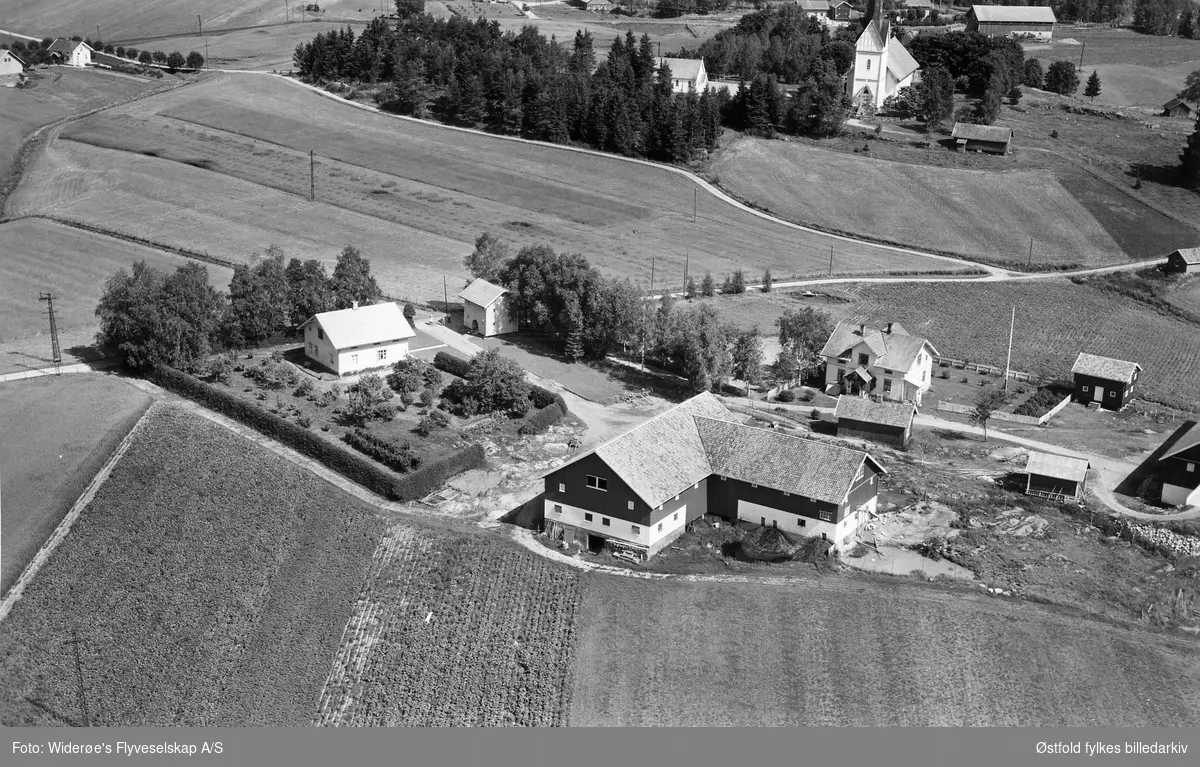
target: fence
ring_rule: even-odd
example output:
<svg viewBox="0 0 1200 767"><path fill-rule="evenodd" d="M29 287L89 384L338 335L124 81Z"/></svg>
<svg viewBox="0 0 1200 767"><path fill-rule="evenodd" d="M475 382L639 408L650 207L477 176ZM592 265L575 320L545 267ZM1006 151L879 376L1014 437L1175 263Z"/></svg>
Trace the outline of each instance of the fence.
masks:
<svg viewBox="0 0 1200 767"><path fill-rule="evenodd" d="M1018 415L999 411L992 412L991 418L995 420L1011 422L1022 424L1043 426L1070 403L1072 398L1068 395L1048 412L1039 417ZM937 409L943 411L968 414L974 411L974 406L947 402L938 402Z"/></svg>
<svg viewBox="0 0 1200 767"><path fill-rule="evenodd" d="M934 362L941 366L945 366L976 372L981 374L1005 377L1004 369L994 366L980 363L976 363L947 357L933 356ZM1008 370L1007 377L1017 381L1038 384L1042 382L1041 376L1028 372Z"/></svg>

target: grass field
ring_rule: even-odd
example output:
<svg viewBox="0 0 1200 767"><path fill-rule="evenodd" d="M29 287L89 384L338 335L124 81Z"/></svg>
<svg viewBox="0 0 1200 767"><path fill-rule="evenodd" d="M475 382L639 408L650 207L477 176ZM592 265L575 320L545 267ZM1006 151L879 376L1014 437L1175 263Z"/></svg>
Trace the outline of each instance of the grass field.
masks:
<svg viewBox="0 0 1200 767"><path fill-rule="evenodd" d="M873 726L1011 726L1194 725L1200 721L1200 702L1195 685L1200 666L1193 646L1024 604L1006 603L963 592L943 592L902 583L864 582L833 575L792 585L656 582L589 574L584 578L571 723L575 726L777 726L800 725Z"/></svg>
<svg viewBox="0 0 1200 767"><path fill-rule="evenodd" d="M333 258L344 243L353 242L369 257L385 291L397 296L440 296L443 274L454 282L467 277L460 262L482 230L491 229L517 247L542 242L560 251L581 252L606 272L649 282L652 257L660 274L683 276L685 258L693 271L744 268L753 273L769 266L777 277L826 271L830 239L770 223L700 192L687 179L665 170L396 119L348 107L271 77L226 77L189 87L189 95L170 94L72 124L33 169L12 199L15 210L31 214L57 206L72 217L239 260L275 241L291 256ZM837 241L839 272L945 269L945 262ZM316 151L317 205L309 203L308 150ZM111 188L100 194L83 181L101 169ZM137 204L137 220L125 214ZM691 221L695 196L697 223Z"/></svg>
<svg viewBox="0 0 1200 767"><path fill-rule="evenodd" d="M316 723L329 726L550 726L563 724L568 712L579 577L575 570L549 562L504 541L419 530L401 525L391 527L375 556L368 582L356 605L326 685Z"/></svg>
<svg viewBox="0 0 1200 767"><path fill-rule="evenodd" d="M207 33L198 37L195 29L176 37L124 41L124 45L150 50L179 51L186 55L193 50L207 56L207 67L215 69L275 70L288 71L293 67L293 54L298 44L309 42L319 33L350 27L356 35L362 31L364 24L314 22L298 23L282 24L222 33Z"/></svg>
<svg viewBox="0 0 1200 767"><path fill-rule="evenodd" d="M789 220L882 238L920 248L928 248L987 260L1026 263L1031 235L1036 237L1038 262L1093 264L1127 260L1123 249L1051 171L995 172L936 168L821 150L803 144L742 138L723 151L713 169L726 189Z"/></svg>
<svg viewBox="0 0 1200 767"><path fill-rule="evenodd" d="M96 325L95 309L103 290L105 280L120 268L130 269L135 261L143 260L160 269L171 271L188 261L182 257L40 219L23 219L0 224L0 240L5 243L5 272L0 284L0 341L49 332L44 313L45 304L39 301L39 294L48 291L54 295L58 326L62 330ZM233 270L207 263L211 284L226 290ZM103 194L104 182L100 180L96 193Z"/></svg>
<svg viewBox="0 0 1200 767"><path fill-rule="evenodd" d="M1140 34L1129 29L1095 27L1086 29L1058 26L1054 33L1055 42L1048 44L1024 44L1026 55L1051 60L1067 60L1078 66L1083 53L1083 68L1088 72L1098 64L1125 64L1161 68L1184 62L1200 61L1200 40L1191 40L1179 37L1163 37ZM1070 44L1064 40L1076 41Z"/></svg>
<svg viewBox="0 0 1200 767"><path fill-rule="evenodd" d="M0 594L5 593L150 403L150 398L141 391L117 379L93 375L78 375L13 381L0 384L0 431L8 436L0 442L0 480L3 484L3 508L0 512Z"/></svg>
<svg viewBox="0 0 1200 767"><path fill-rule="evenodd" d="M112 474L0 627L0 722L6 726L77 725L80 719L73 654L65 643L77 632L92 725L282 726L308 724L384 527L373 510L322 481L198 416L168 408L152 415Z"/></svg>

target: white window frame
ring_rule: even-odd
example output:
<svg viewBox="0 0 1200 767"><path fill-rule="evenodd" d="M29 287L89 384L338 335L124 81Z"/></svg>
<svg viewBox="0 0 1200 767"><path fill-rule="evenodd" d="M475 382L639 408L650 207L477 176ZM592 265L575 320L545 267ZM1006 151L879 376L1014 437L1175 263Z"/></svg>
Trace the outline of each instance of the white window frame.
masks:
<svg viewBox="0 0 1200 767"><path fill-rule="evenodd" d="M601 520L601 524L606 527L611 526L611 521L610 519L606 517L602 517Z"/></svg>
<svg viewBox="0 0 1200 767"><path fill-rule="evenodd" d="M565 493L566 491L565 486L566 488L565 483L559 483L558 488L560 493Z"/></svg>
<svg viewBox="0 0 1200 767"><path fill-rule="evenodd" d="M820 510L819 513L820 518L822 521L831 522L833 521L833 512L826 510Z"/></svg>
<svg viewBox="0 0 1200 767"><path fill-rule="evenodd" d="M803 518L798 518L798 523L800 527L806 527L806 520Z"/></svg>
<svg viewBox="0 0 1200 767"><path fill-rule="evenodd" d="M387 349L379 349L377 353L378 353L378 360L383 360L387 359Z"/></svg>
<svg viewBox="0 0 1200 767"><path fill-rule="evenodd" d="M636 535L640 535L640 527L635 524L631 524L631 534Z"/></svg>
<svg viewBox="0 0 1200 767"><path fill-rule="evenodd" d="M554 512L557 514L561 514L563 513L563 509L561 505L557 504L556 503L553 507Z"/></svg>
<svg viewBox="0 0 1200 767"><path fill-rule="evenodd" d="M607 486L608 482L607 478L604 478L592 475L587 475L587 488L597 490L604 492L607 492Z"/></svg>
<svg viewBox="0 0 1200 767"><path fill-rule="evenodd" d="M627 502L627 506L628 510L634 510L635 506L635 502L631 500Z"/></svg>
<svg viewBox="0 0 1200 767"><path fill-rule="evenodd" d="M590 512L585 512L584 515L584 521L587 522L592 522L593 520L593 514Z"/></svg>
<svg viewBox="0 0 1200 767"><path fill-rule="evenodd" d="M1185 464L1187 472L1195 472L1196 468L1196 463L1188 462Z"/></svg>
<svg viewBox="0 0 1200 767"><path fill-rule="evenodd" d="M1089 391L1089 385L1085 384L1083 384L1082 389L1082 391L1086 393L1087 392Z"/></svg>

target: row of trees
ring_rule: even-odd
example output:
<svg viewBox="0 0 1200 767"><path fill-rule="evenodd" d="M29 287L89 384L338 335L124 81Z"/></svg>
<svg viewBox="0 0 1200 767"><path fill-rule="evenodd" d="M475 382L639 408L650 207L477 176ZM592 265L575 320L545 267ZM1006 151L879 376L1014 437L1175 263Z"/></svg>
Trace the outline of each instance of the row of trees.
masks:
<svg viewBox="0 0 1200 767"><path fill-rule="evenodd" d="M185 56L179 52L166 53L162 51L140 51L135 48L127 48L97 41L93 43L87 39L76 36L70 39L77 41L81 40L97 51L138 62L145 65L154 64L162 65L174 70L185 69L198 70L203 67L205 59L199 52L191 51ZM53 38L44 38L38 42L27 43L22 41L15 41L11 44L11 49L28 64L37 64L48 63L50 59L49 47L53 42Z"/></svg>
<svg viewBox="0 0 1200 767"><path fill-rule="evenodd" d="M728 97L725 93L672 93L670 69L655 66L654 49L647 34L639 40L630 32L614 41L606 59L598 66L591 32L578 31L570 48L539 34L536 27L525 27L520 33L502 32L496 21L435 18L424 14L403 19L393 27L377 18L357 37L350 29L330 31L298 46L293 59L299 75L311 81L345 80L385 84L375 97L382 107L394 112L559 143L573 142L623 154L680 162L689 160L697 151L713 149L720 133L722 108Z"/></svg>
<svg viewBox="0 0 1200 767"><path fill-rule="evenodd" d="M101 327L96 343L119 350L130 366L141 370L159 363L191 372L214 350L256 347L282 331L293 329L315 313L375 302L383 296L370 271L369 263L354 246L348 246L340 253L332 276L327 276L323 265L316 260L286 262L281 250L272 246L265 257L236 267L227 295L210 285L206 266L191 261L170 274L138 261L129 272L122 268L108 279L96 311Z"/></svg>

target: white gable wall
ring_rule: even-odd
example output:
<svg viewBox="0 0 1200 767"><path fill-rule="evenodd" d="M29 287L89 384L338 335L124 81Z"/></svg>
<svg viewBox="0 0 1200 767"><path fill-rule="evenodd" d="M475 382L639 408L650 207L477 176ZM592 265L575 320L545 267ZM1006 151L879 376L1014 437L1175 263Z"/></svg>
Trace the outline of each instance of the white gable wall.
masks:
<svg viewBox="0 0 1200 767"><path fill-rule="evenodd" d="M0 53L0 76L20 74L23 70L22 64L13 56L8 54L8 50Z"/></svg>
<svg viewBox="0 0 1200 767"><path fill-rule="evenodd" d="M305 352L306 356L339 375L349 375L363 370L388 366L408 355L409 339L396 340L338 350L331 342L318 322L310 322L305 329Z"/></svg>
<svg viewBox="0 0 1200 767"><path fill-rule="evenodd" d="M932 357L927 348L923 348L908 371L891 370L889 374L876 365L878 357L864 340L852 349L847 357L840 358L830 357L826 358L826 375L825 386L826 390L840 382L841 377L860 367L859 354L866 354L868 358L867 364L863 366L878 380L871 394L877 394L887 399L899 401L910 400L920 402L922 394L930 389L932 382ZM884 380L892 381L891 391L884 392Z"/></svg>
<svg viewBox="0 0 1200 767"><path fill-rule="evenodd" d="M464 300L464 326L487 337L517 331L518 324L511 310L511 305L507 295L503 295L486 308L470 301Z"/></svg>

